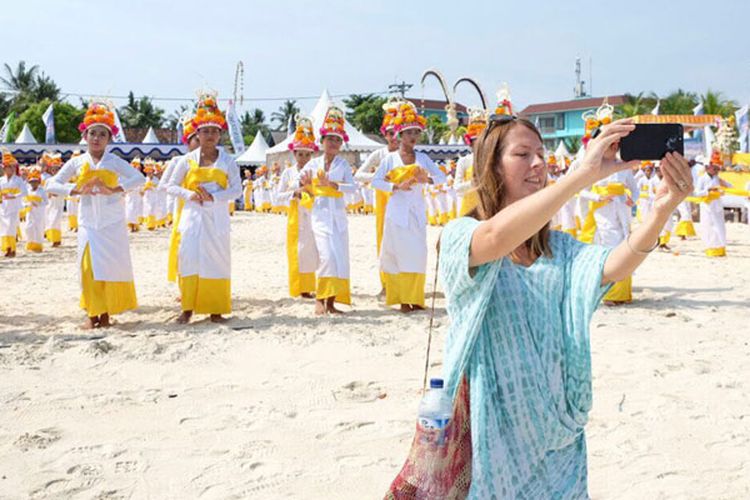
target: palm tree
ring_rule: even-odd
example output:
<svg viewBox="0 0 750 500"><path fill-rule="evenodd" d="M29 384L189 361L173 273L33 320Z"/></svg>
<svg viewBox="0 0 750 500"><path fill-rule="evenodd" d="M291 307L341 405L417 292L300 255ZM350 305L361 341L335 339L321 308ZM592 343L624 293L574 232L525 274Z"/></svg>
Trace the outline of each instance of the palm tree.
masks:
<svg viewBox="0 0 750 500"><path fill-rule="evenodd" d="M4 65L5 73L5 77L0 77L0 81L9 89L21 93L29 93L33 91L35 85L35 81L39 69L37 65L32 66L27 71L25 61L21 61L18 63L15 73L13 70L6 62Z"/></svg>
<svg viewBox="0 0 750 500"><path fill-rule="evenodd" d="M128 103L120 109L120 115L124 127L131 128L147 128L149 127L160 128L164 121L164 110L155 106L149 98L144 96L136 100L132 91L130 91L128 97Z"/></svg>
<svg viewBox="0 0 750 500"><path fill-rule="evenodd" d="M251 113L246 111L242 116L240 121L243 135L248 143L250 143L258 132L262 133L267 142L271 142L271 136L270 131L265 121L265 114L261 109L255 108Z"/></svg>
<svg viewBox="0 0 750 500"><path fill-rule="evenodd" d="M177 129L178 125L182 120L182 118L185 114L190 108L187 104L183 104L171 114L167 118L167 127L171 129Z"/></svg>
<svg viewBox="0 0 750 500"><path fill-rule="evenodd" d="M641 92L636 95L626 94L626 102L618 107L616 111L619 116L624 117L630 117L648 113L651 111L656 104L658 97L656 94L652 93L648 96L644 96L644 92Z"/></svg>
<svg viewBox="0 0 750 500"><path fill-rule="evenodd" d="M580 149L581 145L581 137L565 137L563 140L564 145L569 152L574 155Z"/></svg>
<svg viewBox="0 0 750 500"><path fill-rule="evenodd" d="M289 120L301 111L294 100L286 100L282 106L280 106L279 110L271 114L271 122L278 122L278 125L275 130L281 130L285 128L289 122Z"/></svg>
<svg viewBox="0 0 750 500"><path fill-rule="evenodd" d="M735 101L724 98L722 92L713 91L709 89L701 98L703 105L704 114L715 114L727 117L733 114L738 107Z"/></svg>
<svg viewBox="0 0 750 500"><path fill-rule="evenodd" d="M676 91L671 92L668 96L661 100L660 110L661 114L670 115L679 115L692 114L694 109L698 102L698 98L696 94L692 92L685 91L681 89L677 89Z"/></svg>

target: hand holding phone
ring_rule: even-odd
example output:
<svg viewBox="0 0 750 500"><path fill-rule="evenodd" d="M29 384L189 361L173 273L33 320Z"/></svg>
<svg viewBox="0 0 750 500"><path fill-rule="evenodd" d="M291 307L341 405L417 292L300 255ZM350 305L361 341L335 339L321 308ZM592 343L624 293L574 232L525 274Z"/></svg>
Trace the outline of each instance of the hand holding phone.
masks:
<svg viewBox="0 0 750 500"><path fill-rule="evenodd" d="M620 141L620 155L623 161L640 160L662 160L668 152L676 152L684 156L684 130L682 124L672 123L665 124L636 124L635 129Z"/></svg>

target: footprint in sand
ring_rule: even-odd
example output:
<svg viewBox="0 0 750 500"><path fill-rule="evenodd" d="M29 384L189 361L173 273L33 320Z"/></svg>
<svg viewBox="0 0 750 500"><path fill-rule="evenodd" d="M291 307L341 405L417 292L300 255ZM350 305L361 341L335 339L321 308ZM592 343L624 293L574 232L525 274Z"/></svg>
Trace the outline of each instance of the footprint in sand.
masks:
<svg viewBox="0 0 750 500"><path fill-rule="evenodd" d="M337 400L347 400L359 402L372 402L385 397L386 393L381 387L374 382L369 382L353 381L334 391L334 394Z"/></svg>
<svg viewBox="0 0 750 500"><path fill-rule="evenodd" d="M46 428L30 433L25 433L17 438L14 445L25 452L34 449L46 449L52 444L60 439L61 433L57 428Z"/></svg>

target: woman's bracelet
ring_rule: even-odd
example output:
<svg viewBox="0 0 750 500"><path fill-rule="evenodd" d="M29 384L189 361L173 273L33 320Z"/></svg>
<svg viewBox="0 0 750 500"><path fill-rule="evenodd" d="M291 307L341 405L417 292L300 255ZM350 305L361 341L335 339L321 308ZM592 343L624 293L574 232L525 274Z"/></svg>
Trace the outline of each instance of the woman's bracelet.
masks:
<svg viewBox="0 0 750 500"><path fill-rule="evenodd" d="M659 239L658 236L656 242L653 247L646 251L641 251L634 248L633 247L630 243L630 238L632 234L631 232L626 239L626 243L629 249L634 253L638 255L647 255L654 251L659 245Z"/></svg>

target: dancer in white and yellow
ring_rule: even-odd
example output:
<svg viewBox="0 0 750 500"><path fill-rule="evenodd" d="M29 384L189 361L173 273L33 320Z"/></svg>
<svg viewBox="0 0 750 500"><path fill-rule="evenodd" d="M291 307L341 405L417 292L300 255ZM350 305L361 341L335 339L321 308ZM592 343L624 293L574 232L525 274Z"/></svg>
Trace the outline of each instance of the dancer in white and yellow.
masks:
<svg viewBox="0 0 750 500"><path fill-rule="evenodd" d="M331 106L327 111L320 131L323 154L309 162L304 169L300 182L307 192L313 195L314 199L311 221L318 255L316 297L315 313L319 315L330 313L343 313L334 306L335 302L351 305L348 224L343 193L356 189L350 164L338 154L344 142L348 142L343 111L339 107Z"/></svg>
<svg viewBox="0 0 750 500"><path fill-rule="evenodd" d="M168 196L172 198L174 202L172 209L172 219L173 223L170 233L167 272L167 278L169 282L174 283L178 282L179 266L179 250L180 234L179 227L182 211L185 203L184 199L169 193L168 185L174 173L176 167L185 155L180 155L171 159L160 180L159 187L167 191ZM193 115L186 115L182 117L183 125L183 135L181 139L182 143L186 145L189 153L195 150L199 147L199 143L193 123Z"/></svg>
<svg viewBox="0 0 750 500"><path fill-rule="evenodd" d="M76 195L70 195L65 197L65 210L67 214L68 224L68 231L78 232L78 214L80 197ZM74 150L71 156L71 159L81 155L81 150ZM75 184L78 178L74 177L69 180L70 183Z"/></svg>
<svg viewBox="0 0 750 500"><path fill-rule="evenodd" d="M650 177L648 182L649 206L648 214L654 206L659 188L663 181L663 174L659 166L654 166L654 174ZM670 251L668 244L671 239L672 229L673 231L674 225L673 216L667 220L660 233L659 238L659 246L660 250Z"/></svg>
<svg viewBox="0 0 750 500"><path fill-rule="evenodd" d="M62 239L62 222L65 203L64 197L52 194L48 194L48 200L45 210L45 223L44 238L51 242L53 247L60 247ZM44 152L40 161L42 168L42 187L44 187L48 179L57 173L62 165L62 158L60 153L54 153Z"/></svg>
<svg viewBox="0 0 750 500"><path fill-rule="evenodd" d="M132 189L127 192L125 196L126 210L126 219L128 227L131 232L136 232L140 229L140 225L143 218L143 194L140 186L136 189ZM130 164L137 172L142 173L142 161L137 157L132 160Z"/></svg>
<svg viewBox="0 0 750 500"><path fill-rule="evenodd" d="M632 199L640 194L632 170L628 169L616 173L594 184L591 189L581 191L580 196L589 201L588 211L578 238L585 243L594 243L611 248L615 247L625 240L630 233ZM594 130L601 126L611 123L614 108L606 102L595 112L584 113L585 129L584 144L588 143ZM618 305L632 302L632 276L615 283L602 300L608 305ZM612 160L616 157L618 144L614 144L605 155L605 159Z"/></svg>
<svg viewBox="0 0 750 500"><path fill-rule="evenodd" d="M244 171L243 190L243 211L253 211L253 190L252 171L248 169Z"/></svg>
<svg viewBox="0 0 750 500"><path fill-rule="evenodd" d="M376 255L380 254L385 213L388 200L389 193L376 190L371 184L374 174L387 154L397 151L399 146L399 139L394 130L394 120L397 113L398 101L390 98L383 106L384 113L380 131L386 141L386 145L372 152L358 169L354 176L355 180L367 187L371 193L375 216L376 234ZM381 290L378 295L384 297L384 281L381 273Z"/></svg>
<svg viewBox="0 0 750 500"><path fill-rule="evenodd" d="M399 104L395 130L400 136L400 150L388 154L383 160L372 181L374 188L390 193L390 198L386 209L385 220L380 256L380 270L385 275L386 305L400 304L402 313L425 308L424 291L427 256L425 201L423 190L424 184L443 184L447 179L427 155L413 150L426 126L425 118L419 115L416 108L411 102L406 101Z"/></svg>
<svg viewBox="0 0 750 500"><path fill-rule="evenodd" d="M193 123L201 147L180 158L167 184L168 192L183 199L184 203L180 217L178 230L180 234L178 254L179 281L181 293L182 313L178 319L180 323L188 323L194 313L210 315L211 322L224 322L222 315L231 313L231 261L229 201L237 198L241 193L241 184L238 167L232 157L222 149L216 147L220 140L222 131L227 128L225 117L218 107L216 93L201 93Z"/></svg>
<svg viewBox="0 0 750 500"><path fill-rule="evenodd" d="M460 158L457 164L454 182L454 186L457 196L457 216L461 217L469 213L476 205L478 200L472 187L473 181L473 163L474 157L473 152ZM488 114L486 110L479 108L469 108L469 122L464 140L467 145L472 146L477 137L483 132L487 125ZM513 112L508 100L507 106L503 108L500 105L496 111L500 111L504 114L509 114Z"/></svg>
<svg viewBox="0 0 750 500"><path fill-rule="evenodd" d="M146 181L141 190L143 202L142 207L142 215L145 226L150 232L157 228L159 220L158 210L159 196L157 188L158 184L158 180L155 176L157 167L155 161L148 156L143 163L143 171L146 177Z"/></svg>
<svg viewBox="0 0 750 500"><path fill-rule="evenodd" d="M19 213L22 207L22 202L27 190L26 183L18 174L18 163L14 156L7 150L2 150L2 159L3 175L0 179L0 195L2 199L0 206L0 248L4 253L4 257L15 257L19 222Z"/></svg>
<svg viewBox="0 0 750 500"><path fill-rule="evenodd" d="M104 150L117 130L111 105L107 103L92 101L87 109L83 122L79 127L88 146L88 152L69 160L55 176L50 179L47 191L63 196L80 195L78 243L78 267L80 271L82 290L80 305L86 311L88 319L83 328L109 327L111 316L137 307L123 197L128 190L136 188L145 182L143 176L122 159ZM78 178L75 185L67 183L74 177Z"/></svg>
<svg viewBox="0 0 750 500"><path fill-rule="evenodd" d="M41 171L37 168L33 168L28 172L27 179L29 186L23 200L24 207L28 209L24 230L24 235L26 242L26 250L33 252L43 252L43 241L45 236L46 208L48 204L48 197L43 187L41 187Z"/></svg>
<svg viewBox="0 0 750 500"><path fill-rule="evenodd" d="M318 148L315 142L313 124L310 118L297 116L296 129L289 147L295 157L295 164L285 169L281 176L277 195L281 203L288 206L287 231L287 256L290 296L297 297L312 298L316 288L316 280L315 271L318 264L318 254L312 229L311 212L314 200L299 184L302 171Z"/></svg>
<svg viewBox="0 0 750 500"><path fill-rule="evenodd" d="M638 188L634 196L638 197L636 202L637 208L636 216L639 222L644 221L650 213L653 203L653 186L651 181L654 169L654 164L650 161L642 161L639 171L639 174L635 175Z"/></svg>
<svg viewBox="0 0 750 500"><path fill-rule="evenodd" d="M726 257L726 229L722 199L722 188L732 187L729 183L719 178L719 173L721 166L721 155L718 151L714 151L703 175L698 177L694 192L695 197L690 200L699 203L700 217L700 235L705 247L705 254L710 257Z"/></svg>

